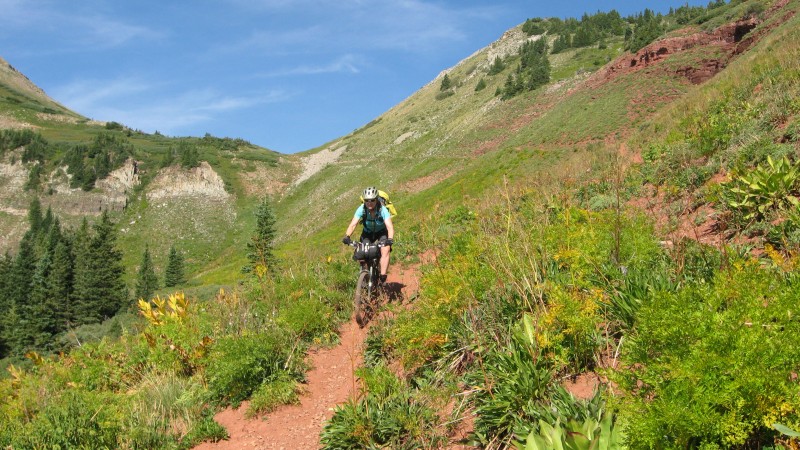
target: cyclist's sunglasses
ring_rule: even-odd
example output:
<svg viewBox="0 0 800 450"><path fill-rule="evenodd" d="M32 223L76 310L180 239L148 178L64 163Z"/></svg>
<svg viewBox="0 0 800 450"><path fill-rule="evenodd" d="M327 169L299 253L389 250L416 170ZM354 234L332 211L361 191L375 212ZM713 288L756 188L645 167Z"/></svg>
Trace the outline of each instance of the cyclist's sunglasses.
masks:
<svg viewBox="0 0 800 450"><path fill-rule="evenodd" d="M363 201L366 203L374 203L378 200L374 199L367 199Z"/></svg>

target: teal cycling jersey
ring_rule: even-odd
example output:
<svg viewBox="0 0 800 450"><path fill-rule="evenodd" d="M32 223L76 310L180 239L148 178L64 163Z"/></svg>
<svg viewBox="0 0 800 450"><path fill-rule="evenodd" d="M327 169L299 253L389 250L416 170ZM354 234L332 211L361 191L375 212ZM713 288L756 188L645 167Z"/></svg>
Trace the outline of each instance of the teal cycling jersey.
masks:
<svg viewBox="0 0 800 450"><path fill-rule="evenodd" d="M355 211L354 218L357 218L361 220L363 225L363 233L370 234L380 232L386 230L385 221L391 217L390 213L386 207L380 207L377 216L374 216L365 211L365 207L362 203Z"/></svg>

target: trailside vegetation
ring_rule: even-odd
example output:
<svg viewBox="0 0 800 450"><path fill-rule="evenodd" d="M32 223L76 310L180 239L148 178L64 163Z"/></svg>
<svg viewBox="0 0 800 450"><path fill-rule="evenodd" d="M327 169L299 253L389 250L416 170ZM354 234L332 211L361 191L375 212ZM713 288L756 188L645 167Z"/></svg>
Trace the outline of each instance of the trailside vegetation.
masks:
<svg viewBox="0 0 800 450"><path fill-rule="evenodd" d="M355 279L350 259L343 257L329 263L314 262L291 273L277 273L269 278L248 277L241 289L220 291L208 301L198 301L180 292L138 301L136 332L121 333L118 338L87 342L67 353L55 355L28 353L29 367L9 366L9 377L0 380L0 392L5 400L0 407L0 446L16 448L71 448L104 446L110 448L190 448L205 440L221 440L228 434L213 418L216 406L239 405L243 400L252 399L247 413L252 416L262 414L279 404L295 402L306 367L302 356L311 344L335 342L337 325L349 317L352 311L349 300Z"/></svg>
<svg viewBox="0 0 800 450"><path fill-rule="evenodd" d="M797 321L797 261L771 251L769 258L757 259L734 247L718 249L686 239L669 248L661 246L649 219L635 212L611 208L590 212L573 199L557 199L529 191L494 195L518 200L500 207L492 205L474 215L452 214L419 235L421 247L441 249L435 264L427 269L414 307L371 327L364 358L376 369L400 360L409 376L403 383L384 376L382 385L370 384L357 401L339 407L322 435L327 448L362 448L366 446L422 447L441 438L442 428L454 427L469 414L474 420L473 444L488 448L556 448L553 439L570 448L589 448L599 440L616 442L612 448L655 448L669 442L679 448L702 446L710 448L759 447L787 439L773 424L800 428L800 386L796 381L800 325ZM599 388L590 399L579 399L565 390L563 381L585 376L614 380L614 392ZM454 392L462 392L448 417L426 416L424 410L442 411ZM419 410L410 423L401 417ZM404 425L386 428L387 419Z"/></svg>

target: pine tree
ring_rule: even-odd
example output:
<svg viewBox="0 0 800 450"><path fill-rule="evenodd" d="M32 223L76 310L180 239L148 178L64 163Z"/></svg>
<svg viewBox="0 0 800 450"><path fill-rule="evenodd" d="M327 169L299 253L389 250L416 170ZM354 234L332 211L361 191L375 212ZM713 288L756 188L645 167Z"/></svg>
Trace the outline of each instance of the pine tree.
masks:
<svg viewBox="0 0 800 450"><path fill-rule="evenodd" d="M504 62L503 62L502 58L498 57L496 57L491 65L488 73L489 75L493 75L501 73L505 68L506 67Z"/></svg>
<svg viewBox="0 0 800 450"><path fill-rule="evenodd" d="M94 322L93 318L93 314L89 315L92 307L89 303L90 294L91 270L91 254L90 250L91 238L89 234L89 227L87 219L84 217L81 225L76 232L73 239L73 283L71 309L72 316L76 325L86 324Z"/></svg>
<svg viewBox="0 0 800 450"><path fill-rule="evenodd" d="M169 253L167 265L165 271L165 278L164 283L165 287L172 287L184 283L184 265L183 258L174 246L171 246Z"/></svg>
<svg viewBox="0 0 800 450"><path fill-rule="evenodd" d="M52 270L52 259L50 254L46 253L39 259L33 279L31 297L31 307L32 317L30 318L31 330L33 334L33 347L38 349L45 348L51 345L54 337L60 330L59 325L59 305L52 296L52 290L50 274Z"/></svg>
<svg viewBox="0 0 800 450"><path fill-rule="evenodd" d="M137 276L137 280L135 292L135 298L140 299L149 300L158 288L158 279L155 272L148 247L146 245Z"/></svg>
<svg viewBox="0 0 800 450"><path fill-rule="evenodd" d="M43 219L42 213L41 204L38 197L34 197L30 204L28 212L28 218L30 229L31 234L38 234L42 227Z"/></svg>
<svg viewBox="0 0 800 450"><path fill-rule="evenodd" d="M197 167L200 165L199 153L196 147L186 142L181 142L178 147L178 151L180 156L181 162L181 166L187 169Z"/></svg>
<svg viewBox="0 0 800 450"><path fill-rule="evenodd" d="M452 83L450 79L448 74L445 74L442 79L440 86L440 91L445 91L449 90L452 86Z"/></svg>
<svg viewBox="0 0 800 450"><path fill-rule="evenodd" d="M21 355L32 346L35 333L35 326L32 322L34 314L31 304L31 295L33 288L33 280L37 265L32 240L32 234L28 231L20 243L19 251L12 266L11 275L8 280L9 285L11 309L8 316L14 321L8 323L8 339L12 354Z"/></svg>
<svg viewBox="0 0 800 450"><path fill-rule="evenodd" d="M57 311L58 327L61 332L66 329L75 321L75 314L73 302L74 262L70 244L66 239L62 239L56 244L53 254L53 262L49 277L50 295L55 301L57 305Z"/></svg>
<svg viewBox="0 0 800 450"><path fill-rule="evenodd" d="M277 261L273 251L273 243L276 233L275 224L276 220L271 207L267 198L264 198L258 207L256 213L256 228L250 242L247 244L248 254L247 254L250 264L246 269L252 270L259 266L265 267L270 271L274 271Z"/></svg>
<svg viewBox="0 0 800 450"><path fill-rule="evenodd" d="M11 273L13 265L13 259L8 252L4 256L0 257L0 311L4 311L0 316L0 359L8 356L9 352L7 332L10 328L10 323L8 323L8 317L7 312L11 310L12 306L10 300L10 295L9 288Z"/></svg>
<svg viewBox="0 0 800 450"><path fill-rule="evenodd" d="M123 281L124 268L122 264L122 253L115 247L116 241L116 233L112 221L105 211L98 222L93 225L93 236L87 238L83 235L87 232L79 230L76 235L75 250L76 261L75 268L75 280L76 308L78 316L78 324L97 323L116 314L127 302L128 293Z"/></svg>

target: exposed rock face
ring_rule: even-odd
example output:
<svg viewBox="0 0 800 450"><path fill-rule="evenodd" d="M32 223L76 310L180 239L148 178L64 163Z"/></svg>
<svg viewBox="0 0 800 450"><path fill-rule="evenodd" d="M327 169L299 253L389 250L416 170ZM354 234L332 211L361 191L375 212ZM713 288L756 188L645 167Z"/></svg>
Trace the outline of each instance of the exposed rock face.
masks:
<svg viewBox="0 0 800 450"><path fill-rule="evenodd" d="M166 199L182 197L199 197L222 200L227 199L230 195L225 189L224 181L207 162L203 161L200 166L187 170L177 166L171 166L160 171L151 184L146 194L149 199Z"/></svg>
<svg viewBox="0 0 800 450"><path fill-rule="evenodd" d="M756 18L748 18L721 26L711 32L700 32L689 35L659 40L641 49L634 55L622 56L592 77L589 84L603 84L622 74L634 72L656 64L675 54L699 47L708 48L709 55L716 55L707 59L700 66L682 67L676 70L677 74L684 77L694 84L699 84L705 82L724 68L733 57L753 45L757 38L749 34L762 22Z"/></svg>
<svg viewBox="0 0 800 450"><path fill-rule="evenodd" d="M28 177L28 171L20 160L13 163L0 163L0 187L2 187L4 199L10 193L12 197L17 192L23 191L25 185Z"/></svg>
<svg viewBox="0 0 800 450"><path fill-rule="evenodd" d="M303 171L299 177L295 180L294 185L298 185L312 176L324 168L328 164L335 162L347 148L346 144L334 150L330 147L312 155L303 158Z"/></svg>
<svg viewBox="0 0 800 450"><path fill-rule="evenodd" d="M137 166L137 162L129 158L122 167L113 171L105 178L96 182L96 186L105 190L120 193L125 193L139 184L139 179Z"/></svg>

